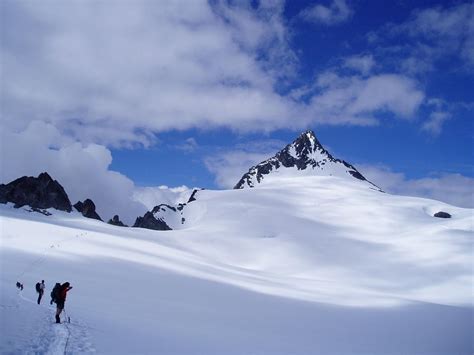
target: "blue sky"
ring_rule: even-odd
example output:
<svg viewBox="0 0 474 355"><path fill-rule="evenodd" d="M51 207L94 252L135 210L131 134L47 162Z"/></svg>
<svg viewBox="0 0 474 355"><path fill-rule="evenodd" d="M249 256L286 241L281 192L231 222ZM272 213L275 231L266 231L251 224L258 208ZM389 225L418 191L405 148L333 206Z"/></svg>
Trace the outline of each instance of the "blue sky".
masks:
<svg viewBox="0 0 474 355"><path fill-rule="evenodd" d="M281 0L244 1L116 1L70 1L46 0L41 2L4 0L1 4L2 106L2 182L48 170L78 198L93 195L100 203L126 207L137 188L163 185L214 188L230 188L250 166L272 155L306 129L312 129L326 148L336 156L356 165L363 173L390 192L436 198L462 206L473 206L473 149L474 6L468 1L368 1L358 0L285 1Z"/></svg>
<svg viewBox="0 0 474 355"><path fill-rule="evenodd" d="M386 113L379 114L383 121L378 126L364 127L349 125L308 125L307 128L314 130L321 141L339 156L355 164L370 164L385 165L396 171L404 172L408 178L414 179L439 173L458 173L473 177L472 120L472 106L452 108L450 122L444 125L439 133L425 131L419 128L430 114L430 109L421 105L414 114L413 120L408 122L398 121ZM339 68L343 59L355 55L373 56L379 71L404 72L395 68L392 62L398 60L399 54L391 55L384 53L383 47L416 45L416 41L402 35L384 38L387 27L401 25L413 18L417 12L435 9L441 13L457 7L455 3L447 4L441 1L400 1L388 2L370 1L344 2L352 14L338 23L329 25L319 22L301 20L301 12L316 5L330 6L332 2L293 1L285 3L283 17L289 29L291 49L298 55L298 71L289 86L284 85L283 92L302 85L309 85L318 73L334 67ZM210 131L197 129L178 132L173 131L158 135L159 143L148 150L114 150L112 167L127 174L137 183L142 185L165 184L171 186L184 184L218 188L213 173L206 168L205 158L216 152L233 149L237 145L255 141L280 140L283 144L291 142L300 131L288 125L288 129L281 129L265 134L234 134L231 130L219 128ZM448 53L427 73L412 74L429 97L444 99L448 103L460 105L472 103L473 80L472 63L468 66L453 53ZM197 145L184 150L179 148L179 142L193 138ZM371 34L376 34L381 37L377 44L371 44L367 37ZM145 173L141 166L149 167Z"/></svg>

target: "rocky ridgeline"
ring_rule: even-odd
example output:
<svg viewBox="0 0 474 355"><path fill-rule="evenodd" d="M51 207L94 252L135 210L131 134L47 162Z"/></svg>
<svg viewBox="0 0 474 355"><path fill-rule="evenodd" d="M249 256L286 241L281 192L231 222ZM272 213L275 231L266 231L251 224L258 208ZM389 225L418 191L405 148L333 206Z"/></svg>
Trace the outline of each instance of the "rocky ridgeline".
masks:
<svg viewBox="0 0 474 355"><path fill-rule="evenodd" d="M39 212L45 215L50 215L48 209L54 209L67 212L72 212L72 207L78 211L85 217L102 221L101 217L97 214L95 204L91 199L87 199L82 202L80 201L72 206L67 194L65 190L59 182L52 179L48 172L43 172L36 177L24 176L13 181L7 184L0 184L0 203L4 204L9 203L14 203L14 208L31 207L32 211Z"/></svg>
<svg viewBox="0 0 474 355"><path fill-rule="evenodd" d="M29 206L34 210L45 210L51 208L68 212L72 211L71 203L63 187L57 181L52 179L48 173L44 172L35 177L30 177L24 176L9 183L0 185L0 203L13 203L15 208L19 208L25 206Z"/></svg>
<svg viewBox="0 0 474 355"><path fill-rule="evenodd" d="M197 193L203 189L194 189L191 195L186 203L180 203L174 207L167 204L160 204L156 206L150 211L145 213L144 217L138 217L135 222L133 227L157 230L172 230L180 227L185 224L184 210L187 205L188 204L196 200Z"/></svg>
<svg viewBox="0 0 474 355"><path fill-rule="evenodd" d="M143 217L137 217L137 218L133 226L134 227L138 228L142 228L156 230L172 230L167 224L166 222L161 219L157 218L155 218L153 211L147 211Z"/></svg>
<svg viewBox="0 0 474 355"><path fill-rule="evenodd" d="M0 184L0 203L4 204L9 203L13 203L15 208L26 207L30 207L32 211L41 213L45 215L52 215L47 210L52 208L61 211L72 212L72 207L87 218L103 221L97 212L96 207L92 199L87 199L83 201L79 201L72 206L68 196L64 189L57 181L52 179L48 173L44 172L37 177L29 177L25 176L17 179L7 184ZM175 226L184 224L183 210L186 204L179 204L176 206L162 204L157 206L142 217L137 218L133 227L145 228L155 230L173 230L168 224L167 220L173 220ZM116 226L129 227L121 221L118 215L116 215L106 223ZM196 195L199 189L194 189L187 203L196 200Z"/></svg>
<svg viewBox="0 0 474 355"><path fill-rule="evenodd" d="M133 227L145 228L149 229L160 230L173 230L170 225L172 220L176 220L176 218L181 218L182 225L185 219L177 215L182 213L185 204L180 204L176 207L171 206L167 204L161 204L154 207L152 211L146 212L143 217L138 217Z"/></svg>
<svg viewBox="0 0 474 355"><path fill-rule="evenodd" d="M265 176L279 169L292 168L296 171L311 169L315 170L315 174L328 175L336 174L357 179L369 184L375 190L382 191L363 176L354 166L340 159L336 159L327 151L323 147L317 139L312 131L305 131L293 142L280 151L273 157L249 169L235 186L234 189L250 188L262 182ZM33 210L47 215L51 214L46 209L52 208L63 211L72 212L72 207L69 199L64 189L57 181L52 179L48 173L44 172L37 177L22 177L7 184L0 184L0 203L13 203L15 208L30 206ZM137 217L133 227L164 231L181 228L186 222L184 211L187 205L195 200L200 189L194 189L191 195L186 203L173 206L162 204L156 206L142 216ZM78 201L73 207L85 217L103 221L96 211L95 203L91 199L87 199L82 202ZM120 219L117 214L106 223L116 226L127 227ZM444 218L451 218L450 214L441 210L433 217Z"/></svg>
<svg viewBox="0 0 474 355"><path fill-rule="evenodd" d="M342 174L359 180L368 182L375 189L381 191L381 189L367 180L354 166L342 160L334 158L321 144L316 137L313 131L308 130L300 135L297 139L277 153L274 157L268 159L250 168L248 172L244 174L237 184L235 185L234 189L250 188L254 187L263 181L265 176L280 169L287 168L296 168L296 170L303 170L312 169L316 173L322 175L331 175L336 172L343 172Z"/></svg>

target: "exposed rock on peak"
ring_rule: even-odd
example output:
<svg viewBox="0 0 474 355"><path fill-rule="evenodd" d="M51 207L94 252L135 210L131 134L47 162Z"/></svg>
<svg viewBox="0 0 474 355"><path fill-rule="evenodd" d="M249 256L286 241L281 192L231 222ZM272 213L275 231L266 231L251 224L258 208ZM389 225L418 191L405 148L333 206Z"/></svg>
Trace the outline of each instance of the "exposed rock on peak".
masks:
<svg viewBox="0 0 474 355"><path fill-rule="evenodd" d="M75 205L74 203L74 208L79 212L85 217L102 221L101 217L97 214L95 209L96 209L94 202L90 199L87 199L83 201L85 202L78 201Z"/></svg>
<svg viewBox="0 0 474 355"><path fill-rule="evenodd" d="M25 206L30 206L34 210L53 208L64 211L71 212L72 208L70 201L63 187L47 173L43 172L36 177L30 177L24 176L9 183L0 185L0 203L6 203L10 202L15 204L14 207L19 208Z"/></svg>
<svg viewBox="0 0 474 355"><path fill-rule="evenodd" d="M309 130L302 133L297 139L277 153L274 157L268 159L251 168L247 173L243 175L239 182L235 185L234 189L240 189L250 187L254 187L263 181L267 175L277 172L283 173L294 170L297 175L299 171L305 171L305 173L313 175L326 175L347 176L352 177L370 184L372 188L381 191L378 187L370 182L352 165L342 160L334 158L321 144L316 137L313 131Z"/></svg>
<svg viewBox="0 0 474 355"><path fill-rule="evenodd" d="M196 200L196 195L198 191L203 190L201 189L194 189L192 193L187 202L188 203L192 202Z"/></svg>
<svg viewBox="0 0 474 355"><path fill-rule="evenodd" d="M138 217L133 227L138 227L151 229L158 230L167 230L180 229L184 225L185 221L183 213L185 208L187 204L179 203L178 205L174 206L166 204L162 204L155 206L152 210L148 212L142 217Z"/></svg>
<svg viewBox="0 0 474 355"><path fill-rule="evenodd" d="M112 225L124 227L128 227L127 225L120 221L120 220L118 215L114 215L114 217L107 222L107 223Z"/></svg>
<svg viewBox="0 0 474 355"><path fill-rule="evenodd" d="M171 230L171 229L163 220L155 218L154 213L149 211L149 212L144 213L146 214L142 217L137 217L137 218L133 226L134 227L150 229L155 230Z"/></svg>

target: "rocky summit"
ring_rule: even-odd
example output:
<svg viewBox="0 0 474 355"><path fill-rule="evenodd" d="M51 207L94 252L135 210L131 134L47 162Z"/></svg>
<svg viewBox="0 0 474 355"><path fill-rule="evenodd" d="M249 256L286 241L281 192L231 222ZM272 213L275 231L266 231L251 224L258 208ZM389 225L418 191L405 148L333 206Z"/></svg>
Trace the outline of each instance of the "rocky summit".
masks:
<svg viewBox="0 0 474 355"><path fill-rule="evenodd" d="M87 199L83 201L85 202L78 201L75 205L74 203L74 208L79 212L85 217L102 221L101 217L97 214L96 209L96 207L94 203L91 199Z"/></svg>
<svg viewBox="0 0 474 355"><path fill-rule="evenodd" d="M72 207L70 201L63 187L47 173L43 172L36 177L30 177L24 176L9 183L0 185L0 203L14 203L14 208L19 208L25 206L29 206L34 209L47 209L52 208L63 211L72 212Z"/></svg>
<svg viewBox="0 0 474 355"><path fill-rule="evenodd" d="M115 216L106 223L117 226L126 227L127 227L127 225L123 223L120 219L118 215L113 215Z"/></svg>
<svg viewBox="0 0 474 355"><path fill-rule="evenodd" d="M143 228L155 230L172 230L168 224L161 218L156 216L159 212L163 206L167 206L171 209L175 209L173 207L166 205L160 205L156 207L151 211L146 212L143 217L137 217L133 227Z"/></svg>
<svg viewBox="0 0 474 355"><path fill-rule="evenodd" d="M252 188L263 182L268 177L274 175L277 171L280 176L287 174L297 176L303 173L310 175L333 175L354 178L369 184L371 188L381 191L381 189L369 181L352 165L342 160L334 158L321 144L316 137L313 131L309 130L300 135L296 140L289 144L274 156L250 168L248 172L244 174L237 184L235 185L234 189Z"/></svg>

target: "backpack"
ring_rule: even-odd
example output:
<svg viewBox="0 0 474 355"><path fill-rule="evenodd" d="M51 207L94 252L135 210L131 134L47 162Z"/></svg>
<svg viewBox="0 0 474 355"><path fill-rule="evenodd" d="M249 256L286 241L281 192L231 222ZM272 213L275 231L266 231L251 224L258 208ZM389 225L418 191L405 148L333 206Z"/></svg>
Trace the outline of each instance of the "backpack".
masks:
<svg viewBox="0 0 474 355"><path fill-rule="evenodd" d="M58 282L52 290L50 295L53 302L55 302L57 301L59 297L60 285Z"/></svg>
<svg viewBox="0 0 474 355"><path fill-rule="evenodd" d="M41 290L40 286L40 284L38 281L36 284L36 290L39 294Z"/></svg>

